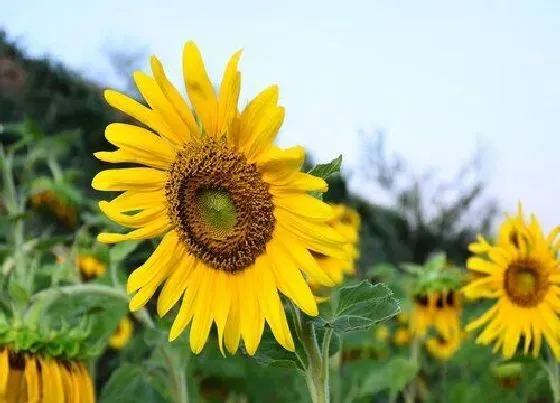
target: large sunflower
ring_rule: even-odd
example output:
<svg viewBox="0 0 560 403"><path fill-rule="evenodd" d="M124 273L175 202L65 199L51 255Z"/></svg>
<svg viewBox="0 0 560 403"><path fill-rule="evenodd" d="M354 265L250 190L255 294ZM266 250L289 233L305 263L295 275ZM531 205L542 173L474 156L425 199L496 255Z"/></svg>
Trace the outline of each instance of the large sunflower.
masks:
<svg viewBox="0 0 560 403"><path fill-rule="evenodd" d="M470 245L470 250L479 256L471 257L467 262L467 268L482 275L474 278L463 290L466 296L495 299L496 303L483 315L466 326L469 331L486 326L476 341L482 344L490 344L495 342L495 352L501 349L505 358L510 358L515 353L522 335L524 339L524 354L528 353L532 346L533 354L537 356L540 350L543 336L556 358L560 359L560 320L557 316L560 312L560 274L557 253L558 247L556 239L559 230L555 229L546 238L536 218L532 215L529 223L524 220L520 209L517 217L507 218L500 228L500 234L494 247L482 237Z"/></svg>
<svg viewBox="0 0 560 403"><path fill-rule="evenodd" d="M240 74L237 69L240 52L234 53L227 66L217 95L206 72L201 55L194 43L188 42L184 48L183 69L187 93L192 109L167 78L159 61L153 56L150 63L154 77L136 71L134 80L149 107L110 89L104 94L110 105L135 118L148 128L124 124L110 124L106 130L106 138L120 149L113 152L100 152L95 155L103 161L137 163L146 166L115 169L101 172L93 180L92 185L96 190L125 192L110 202L100 202L100 208L110 219L133 230L127 233L101 233L97 239L107 243L164 236L150 258L130 275L127 286L128 293L136 293L130 302L130 310L136 311L146 304L160 285L164 284L157 301L158 315L164 315L182 298L182 302L171 328L169 339L174 341L190 322L190 347L196 354L202 350L214 322L217 326L220 348L223 340L229 352L235 353L242 338L249 354L254 354L267 321L277 341L287 349L293 350L294 346L278 290L309 315L317 315L317 305L305 277L325 285L333 285L332 281L317 264L310 251L346 259L345 239L327 224L333 217L333 208L308 194L312 191L325 192L328 185L320 178L300 172L304 159L303 147L283 149L272 144L284 119L284 108L278 106L278 87L272 86L262 92L240 112L237 107L240 87Z"/></svg>
<svg viewBox="0 0 560 403"><path fill-rule="evenodd" d="M0 350L0 402L11 403L38 402L81 402L86 403L95 401L94 392L91 378L85 365L81 362L63 361L30 353L16 352L4 346Z"/></svg>

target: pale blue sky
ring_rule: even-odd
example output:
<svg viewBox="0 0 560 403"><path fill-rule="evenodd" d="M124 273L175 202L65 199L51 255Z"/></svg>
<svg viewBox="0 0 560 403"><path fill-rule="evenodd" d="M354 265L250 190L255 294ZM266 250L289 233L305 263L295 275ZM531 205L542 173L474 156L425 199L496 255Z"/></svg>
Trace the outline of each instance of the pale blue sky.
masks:
<svg viewBox="0 0 560 403"><path fill-rule="evenodd" d="M399 151L417 171L435 167L445 173L453 171L481 145L488 151L491 193L498 196L504 210L513 210L520 199L550 227L560 223L560 191L555 160L560 146L560 1L464 1L462 5L447 1L255 1L184 1L103 0L84 2L65 0L38 1L1 1L0 24L11 37L20 37L23 45L33 54L47 54L93 77L103 80L108 70L104 49L108 44L112 47L145 48L162 59L175 83L181 83L180 73L182 44L190 38L198 43L213 79L218 81L228 56L240 47L244 49L241 65L243 103L271 82L280 84L281 100L288 112L279 141L282 145L301 144L309 148L318 159L325 160L343 153L347 170L355 167L360 150L358 132L386 128L388 149Z"/></svg>

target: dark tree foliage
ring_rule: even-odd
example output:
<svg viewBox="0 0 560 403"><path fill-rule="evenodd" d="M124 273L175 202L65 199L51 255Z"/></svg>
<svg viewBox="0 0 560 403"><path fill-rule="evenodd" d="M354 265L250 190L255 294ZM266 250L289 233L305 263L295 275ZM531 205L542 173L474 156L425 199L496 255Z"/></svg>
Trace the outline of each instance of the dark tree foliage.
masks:
<svg viewBox="0 0 560 403"><path fill-rule="evenodd" d="M10 41L5 32L0 31L0 122L11 123L29 119L45 134L57 134L67 131L75 131L76 140L72 142L73 149L68 154L63 162L68 165L79 166L84 174L81 179L84 191L89 192L92 175L101 167L99 163L91 153L107 148L103 133L107 124L124 118L110 109L103 98L102 90L98 84L87 80L61 65L45 58L30 58L14 42ZM8 141L4 137L1 141Z"/></svg>

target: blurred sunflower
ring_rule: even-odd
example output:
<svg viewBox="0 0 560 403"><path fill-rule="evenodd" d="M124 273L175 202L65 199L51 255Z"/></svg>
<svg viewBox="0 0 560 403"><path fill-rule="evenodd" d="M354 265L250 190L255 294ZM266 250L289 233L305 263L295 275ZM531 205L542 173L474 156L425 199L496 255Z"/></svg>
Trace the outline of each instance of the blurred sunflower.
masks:
<svg viewBox="0 0 560 403"><path fill-rule="evenodd" d="M333 208L308 194L328 190L324 179L300 172L305 154L302 146L283 149L272 144L284 120L284 108L278 106L278 87L272 86L262 92L240 113L237 108L240 86L240 74L237 67L241 52L234 53L227 66L217 95L206 72L200 52L194 43L189 42L184 47L183 66L186 88L192 109L168 80L158 59L152 56L151 63L154 78L140 72L134 74L135 81L149 108L116 91L107 90L104 95L110 105L135 118L148 128L124 124L110 124L106 130L106 138L120 149L116 151L96 153L100 160L113 163L130 162L146 166L102 171L93 180L92 185L96 190L125 192L110 202L100 201L100 208L110 219L133 230L127 233L100 233L97 239L106 243L163 236L162 240L150 258L128 277L127 292L135 294L130 302L130 310L136 311L146 304L160 285L164 284L157 301L157 312L162 317L182 298L181 306L170 330L169 339L175 340L191 322L190 345L193 352L199 353L207 341L212 323L217 325L220 350L224 341L229 353L235 353L242 338L248 354L254 354L259 344L265 323L269 325L277 341L289 351L295 348L278 291L288 297L305 313L313 316L318 314L316 302L303 274L324 286L334 284L319 266L310 251L342 259L349 258L345 239L329 225L334 216Z"/></svg>
<svg viewBox="0 0 560 403"><path fill-rule="evenodd" d="M461 333L457 333L447 338L439 334L427 338L425 342L426 349L428 353L437 359L442 361L446 361L450 359L455 353L459 348L461 344Z"/></svg>
<svg viewBox="0 0 560 403"><path fill-rule="evenodd" d="M409 344L410 340L410 333L408 328L398 328L395 332L393 338L393 343L398 346L401 346Z"/></svg>
<svg viewBox="0 0 560 403"><path fill-rule="evenodd" d="M129 341L133 333L134 325L131 319L127 317L123 317L119 322L115 331L109 340L109 346L114 349L121 350Z"/></svg>
<svg viewBox="0 0 560 403"><path fill-rule="evenodd" d="M89 279L98 277L102 276L106 273L107 265L102 261L92 256L84 255L79 255L75 260L75 265L79 269L81 274L84 279Z"/></svg>
<svg viewBox="0 0 560 403"><path fill-rule="evenodd" d="M36 402L75 402L86 403L95 401L94 392L90 375L85 365L78 361L64 361L29 353L16 352L5 347L0 350L0 402L13 403Z"/></svg>
<svg viewBox="0 0 560 403"><path fill-rule="evenodd" d="M36 208L41 208L43 207L50 211L54 216L70 228L74 228L77 224L78 216L76 209L60 197L52 190L46 190L33 194L31 197L31 205Z"/></svg>
<svg viewBox="0 0 560 403"><path fill-rule="evenodd" d="M351 250L347 258L341 259L340 257L328 256L319 252L312 252L319 265L327 274L336 285L342 283L344 275L351 275L355 273L355 261L359 256L359 252L358 243L359 239L360 219L358 212L343 204L332 204L334 215L330 222L330 226L347 240ZM316 283L312 277L309 282L313 289L319 288L321 284Z"/></svg>
<svg viewBox="0 0 560 403"><path fill-rule="evenodd" d="M428 329L432 327L446 339L454 338L461 330L461 321L460 321L462 309L459 294L453 290L442 290L426 294L417 294L414 298L414 310L410 321L411 331L421 337L425 336Z"/></svg>
<svg viewBox="0 0 560 403"><path fill-rule="evenodd" d="M524 339L524 355L532 348L534 357L539 354L543 337L553 352L556 358L560 360L560 320L558 316L560 312L560 281L559 262L557 258L558 244L556 240L560 228L556 228L546 237L535 216L531 215L530 223L525 222L520 208L516 218L507 217L505 222L501 226L497 243L493 246L480 236L469 246L472 252L485 257L473 256L467 262L467 268L483 275L472 280L463 290L466 296L496 299L496 303L483 315L469 324L466 330L471 331L481 327L485 327L475 342L487 345L495 342L495 351L501 350L504 357L509 359L515 353L522 335Z"/></svg>

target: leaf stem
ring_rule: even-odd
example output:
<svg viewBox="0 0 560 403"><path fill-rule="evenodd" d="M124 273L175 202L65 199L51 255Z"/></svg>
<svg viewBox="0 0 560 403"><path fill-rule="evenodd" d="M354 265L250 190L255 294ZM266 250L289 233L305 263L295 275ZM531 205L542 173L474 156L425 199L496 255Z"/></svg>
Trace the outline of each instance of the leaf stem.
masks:
<svg viewBox="0 0 560 403"><path fill-rule="evenodd" d="M419 365L420 353L420 344L421 340L419 336L415 334L411 348L411 361ZM414 403L416 399L416 379L413 379L406 388L404 392L405 403Z"/></svg>
<svg viewBox="0 0 560 403"><path fill-rule="evenodd" d="M332 328L326 328L322 344L322 350L319 349L317 338L314 326L312 322L303 320L301 311L294 305L296 333L303 345L307 358L308 364L305 373L305 378L313 403L330 403L329 372L329 354L330 342L332 335Z"/></svg>

